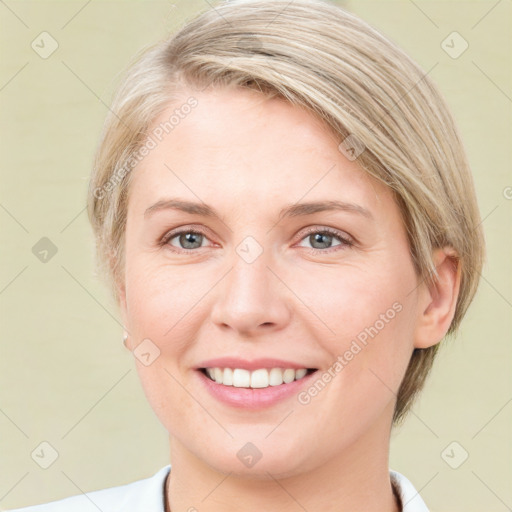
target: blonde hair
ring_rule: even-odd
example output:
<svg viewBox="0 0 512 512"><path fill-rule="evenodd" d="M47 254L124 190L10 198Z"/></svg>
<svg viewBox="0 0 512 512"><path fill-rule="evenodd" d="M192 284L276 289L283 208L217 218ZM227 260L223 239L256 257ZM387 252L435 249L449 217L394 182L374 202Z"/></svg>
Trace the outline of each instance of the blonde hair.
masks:
<svg viewBox="0 0 512 512"><path fill-rule="evenodd" d="M117 302L123 281L125 228L129 186L133 170L140 159L141 149L148 141L148 129L163 109L193 87L244 87L282 98L314 113L327 124L342 142L349 136L362 150L356 160L365 171L391 188L401 212L409 241L411 257L418 276L430 284L435 284L437 273L431 256L434 249L449 246L457 251L461 283L454 317L447 334L454 335L475 294L484 258L484 240L472 177L463 146L445 101L426 73L399 48L361 19L337 6L321 0L247 0L224 2L192 19L174 35L155 44L138 54L124 75L115 95L98 146L88 194L88 213L96 238L98 267L107 279ZM438 344L426 349L415 349L399 391L394 416L395 424L403 418L423 385L438 349Z"/></svg>

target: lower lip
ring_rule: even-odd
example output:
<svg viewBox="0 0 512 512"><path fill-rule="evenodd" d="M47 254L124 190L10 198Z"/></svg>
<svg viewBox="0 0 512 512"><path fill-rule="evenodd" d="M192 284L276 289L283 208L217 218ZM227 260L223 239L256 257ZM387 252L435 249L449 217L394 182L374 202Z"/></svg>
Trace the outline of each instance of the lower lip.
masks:
<svg viewBox="0 0 512 512"><path fill-rule="evenodd" d="M298 380L277 386L270 386L266 388L242 388L222 385L212 380L205 375L200 370L196 370L202 383L213 397L228 405L244 409L259 409L269 407L290 397L297 394L302 388L308 385L311 379L318 371L313 372Z"/></svg>

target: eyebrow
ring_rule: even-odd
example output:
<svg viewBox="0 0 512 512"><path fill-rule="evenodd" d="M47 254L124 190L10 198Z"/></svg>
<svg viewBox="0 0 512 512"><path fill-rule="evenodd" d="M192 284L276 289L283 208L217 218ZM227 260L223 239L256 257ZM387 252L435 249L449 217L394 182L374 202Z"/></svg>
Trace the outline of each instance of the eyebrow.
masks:
<svg viewBox="0 0 512 512"><path fill-rule="evenodd" d="M374 217L370 211L360 205L336 200L327 200L325 201L319 201L298 203L294 203L286 206L280 211L279 218L303 216L325 211L342 211L359 214L373 221ZM185 212L191 214L214 218L221 218L215 209L207 204L177 199L162 199L146 209L144 216L145 218L157 211L173 209Z"/></svg>

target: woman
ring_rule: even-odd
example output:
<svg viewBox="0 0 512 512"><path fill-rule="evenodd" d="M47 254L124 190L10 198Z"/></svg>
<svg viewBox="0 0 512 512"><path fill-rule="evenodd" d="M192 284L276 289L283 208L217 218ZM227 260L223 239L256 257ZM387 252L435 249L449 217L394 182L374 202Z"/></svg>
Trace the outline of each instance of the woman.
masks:
<svg viewBox="0 0 512 512"><path fill-rule="evenodd" d="M408 412L430 369L440 341L456 331L476 291L485 247L471 175L454 123L441 96L426 74L403 52L360 19L334 5L316 0L254 0L226 2L194 19L173 36L141 54L127 72L114 99L98 149L88 197L89 215L97 241L98 259L122 312L126 347L133 352L143 389L158 418L169 432L171 463L147 479L19 511L164 511L295 510L415 512L429 509L406 477L388 468L390 431Z"/></svg>

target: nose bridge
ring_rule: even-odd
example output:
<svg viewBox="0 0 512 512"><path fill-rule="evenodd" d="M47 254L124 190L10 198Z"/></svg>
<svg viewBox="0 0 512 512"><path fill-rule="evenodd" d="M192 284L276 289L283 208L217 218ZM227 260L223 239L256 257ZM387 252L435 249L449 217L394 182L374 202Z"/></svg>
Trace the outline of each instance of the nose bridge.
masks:
<svg viewBox="0 0 512 512"><path fill-rule="evenodd" d="M247 237L236 247L231 260L231 269L225 277L218 291L212 313L212 319L218 325L225 328L228 326L237 331L246 333L269 327L282 327L289 319L289 314L284 288L268 266L272 266L271 252L267 251L253 237Z"/></svg>

